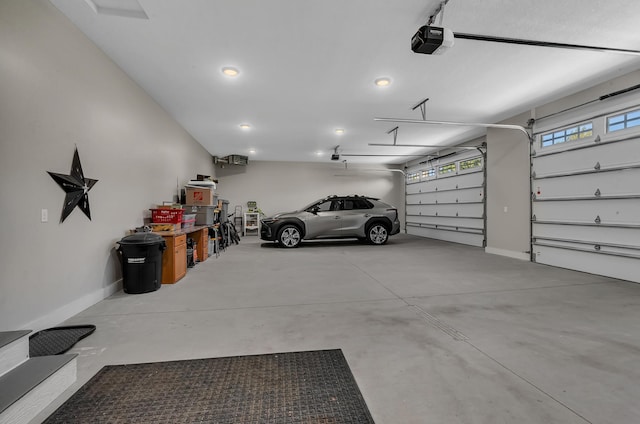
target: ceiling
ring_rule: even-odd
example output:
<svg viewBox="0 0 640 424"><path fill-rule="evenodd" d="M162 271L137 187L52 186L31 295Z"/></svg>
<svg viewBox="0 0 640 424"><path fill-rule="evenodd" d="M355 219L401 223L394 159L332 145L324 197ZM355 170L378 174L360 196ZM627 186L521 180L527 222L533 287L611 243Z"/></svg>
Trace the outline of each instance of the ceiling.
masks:
<svg viewBox="0 0 640 424"><path fill-rule="evenodd" d="M429 148L372 146L368 143L393 143L393 136L387 133L396 124L374 121L374 117L421 119L420 111L411 107L427 97L426 119L447 121L495 123L542 104L640 68L640 56L493 43L460 39L443 56L415 54L410 49L410 39L438 8L440 0L50 0L58 8L214 156L247 155L252 160L283 161L329 161L336 145L343 158L353 163L404 163L414 155L435 151ZM450 0L435 23L458 32L638 50L640 46L640 1L634 0L601 1L597 0ZM397 134L397 144L454 145L484 134L481 128L401 124ZM234 79L221 74L225 66L235 67L241 72ZM378 88L373 80L389 76L391 85ZM239 128L244 122L252 126L248 131ZM344 128L344 135L335 134L336 128Z"/></svg>

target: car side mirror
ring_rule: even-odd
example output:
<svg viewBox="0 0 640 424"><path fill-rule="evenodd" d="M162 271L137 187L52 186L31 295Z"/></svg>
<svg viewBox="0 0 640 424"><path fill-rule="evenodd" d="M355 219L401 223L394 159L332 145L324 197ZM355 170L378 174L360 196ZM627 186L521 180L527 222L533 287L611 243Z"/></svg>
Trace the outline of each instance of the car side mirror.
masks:
<svg viewBox="0 0 640 424"><path fill-rule="evenodd" d="M313 207L308 209L308 213L309 212L313 214L317 214L319 212L320 208L317 206L313 206Z"/></svg>

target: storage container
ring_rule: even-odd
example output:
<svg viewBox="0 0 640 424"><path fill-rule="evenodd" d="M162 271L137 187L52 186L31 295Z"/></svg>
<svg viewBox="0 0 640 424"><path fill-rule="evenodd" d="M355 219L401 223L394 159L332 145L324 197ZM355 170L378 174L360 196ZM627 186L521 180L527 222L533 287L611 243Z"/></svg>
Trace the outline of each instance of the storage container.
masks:
<svg viewBox="0 0 640 424"><path fill-rule="evenodd" d="M179 224L181 223L184 211L183 209L167 209L162 208L158 209L151 209L152 213L152 223L166 223Z"/></svg>
<svg viewBox="0 0 640 424"><path fill-rule="evenodd" d="M151 292L159 289L161 285L162 271L162 256L166 246L165 240L159 235L147 232L145 233L136 233L123 238L117 243L119 244L118 251L122 256L123 291L126 293L137 294Z"/></svg>
<svg viewBox="0 0 640 424"><path fill-rule="evenodd" d="M196 225L208 226L213 225L217 215L217 206L191 205L185 205L184 208L187 213L195 213Z"/></svg>

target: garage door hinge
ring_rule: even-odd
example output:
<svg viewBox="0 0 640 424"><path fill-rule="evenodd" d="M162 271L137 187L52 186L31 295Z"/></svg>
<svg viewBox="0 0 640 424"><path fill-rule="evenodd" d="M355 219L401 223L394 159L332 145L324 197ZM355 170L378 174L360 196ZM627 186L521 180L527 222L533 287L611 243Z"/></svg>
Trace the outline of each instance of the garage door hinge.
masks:
<svg viewBox="0 0 640 424"><path fill-rule="evenodd" d="M534 149L531 154L532 156L536 156L537 153Z"/></svg>
<svg viewBox="0 0 640 424"><path fill-rule="evenodd" d="M600 216L597 216L594 222L597 224L601 224L601 220Z"/></svg>
<svg viewBox="0 0 640 424"><path fill-rule="evenodd" d="M599 143L601 142L601 138L599 135L595 138L594 143Z"/></svg>
<svg viewBox="0 0 640 424"><path fill-rule="evenodd" d="M601 192L600 189L597 189L595 193L593 194L597 197L600 197L601 196Z"/></svg>
<svg viewBox="0 0 640 424"><path fill-rule="evenodd" d="M598 161L594 167L595 170L600 171L601 167L600 161L599 163Z"/></svg>
<svg viewBox="0 0 640 424"><path fill-rule="evenodd" d="M599 245L595 245L594 248L596 251L600 251L601 250L601 246Z"/></svg>
<svg viewBox="0 0 640 424"><path fill-rule="evenodd" d="M532 217L532 221L534 221L534 223L537 219L536 215L533 215Z"/></svg>

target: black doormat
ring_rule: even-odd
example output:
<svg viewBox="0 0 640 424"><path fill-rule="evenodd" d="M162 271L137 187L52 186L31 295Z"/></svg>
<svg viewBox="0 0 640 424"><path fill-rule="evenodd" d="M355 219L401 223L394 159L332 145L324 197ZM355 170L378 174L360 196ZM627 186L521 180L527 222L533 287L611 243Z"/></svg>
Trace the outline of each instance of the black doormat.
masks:
<svg viewBox="0 0 640 424"><path fill-rule="evenodd" d="M64 353L70 349L80 340L86 337L94 332L96 328L94 325L79 325L75 326L69 326L57 327L39 331L29 337L29 357L56 355Z"/></svg>
<svg viewBox="0 0 640 424"><path fill-rule="evenodd" d="M229 424L234 423L269 424L328 423L335 424L350 423L365 424L374 422L341 350L328 350L231 357L126 365L105 366L46 420L44 424L63 423L150 423L156 424L197 423Z"/></svg>

